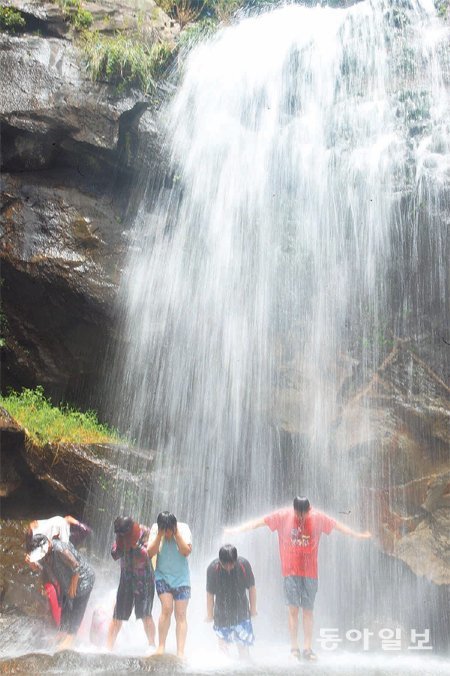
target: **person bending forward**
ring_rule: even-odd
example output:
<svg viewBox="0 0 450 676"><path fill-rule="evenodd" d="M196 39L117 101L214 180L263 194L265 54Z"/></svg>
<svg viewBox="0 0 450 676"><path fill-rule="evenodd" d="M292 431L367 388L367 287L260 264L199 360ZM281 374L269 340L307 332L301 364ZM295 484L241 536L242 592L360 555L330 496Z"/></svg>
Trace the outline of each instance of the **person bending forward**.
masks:
<svg viewBox="0 0 450 676"><path fill-rule="evenodd" d="M254 575L250 564L244 557L238 557L236 547L230 544L221 547L219 551L219 557L210 564L207 570L207 622L214 622L213 628L218 638L220 648L227 653L229 644L236 643L240 658L249 659L249 647L255 643L251 618L256 615L256 591Z"/></svg>

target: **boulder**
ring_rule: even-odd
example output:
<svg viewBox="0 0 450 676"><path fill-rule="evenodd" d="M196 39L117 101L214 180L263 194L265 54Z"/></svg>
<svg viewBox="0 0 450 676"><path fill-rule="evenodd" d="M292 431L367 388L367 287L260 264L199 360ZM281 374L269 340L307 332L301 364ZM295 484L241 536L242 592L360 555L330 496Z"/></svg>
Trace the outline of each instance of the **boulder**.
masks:
<svg viewBox="0 0 450 676"><path fill-rule="evenodd" d="M126 504L149 492L152 484L155 453L148 449L140 449L124 444L101 443L93 444L58 443L37 444L27 431L14 420L5 409L0 408L1 468L1 484L4 498L22 494L22 501L26 502L29 493L40 489L40 499L32 508L41 516L51 500L54 509L81 517L84 513L90 523L96 510L105 511L105 506L118 510L118 504L110 505L109 500L120 496ZM32 511L28 513L30 519L37 517Z"/></svg>
<svg viewBox="0 0 450 676"><path fill-rule="evenodd" d="M366 519L379 541L384 551L405 561L417 575L426 577L437 584L450 584L450 442L450 389L406 344L398 343L368 384L346 404L336 428L334 453L338 454L348 465L350 476L356 475L357 484L363 486L363 503L366 509Z"/></svg>
<svg viewBox="0 0 450 676"><path fill-rule="evenodd" d="M14 520L2 519L0 523L0 607L2 619L0 626L1 630L0 650L7 648L7 639L11 640L13 632L8 632L5 614L14 612L27 617L37 617L45 620L48 615L47 601L42 595L40 576L31 570L24 560L25 555L24 542L27 522ZM27 636L31 627L24 627Z"/></svg>

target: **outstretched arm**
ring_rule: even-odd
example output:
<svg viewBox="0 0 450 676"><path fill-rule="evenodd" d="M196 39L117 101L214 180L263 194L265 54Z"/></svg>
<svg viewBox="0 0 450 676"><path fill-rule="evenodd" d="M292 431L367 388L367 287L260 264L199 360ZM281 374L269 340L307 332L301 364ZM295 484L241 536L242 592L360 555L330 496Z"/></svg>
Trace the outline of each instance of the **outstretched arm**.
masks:
<svg viewBox="0 0 450 676"><path fill-rule="evenodd" d="M265 522L264 517L262 517L246 522L238 526L225 528L223 533L230 534L236 534L256 529L267 525Z"/></svg>
<svg viewBox="0 0 450 676"><path fill-rule="evenodd" d="M336 520L335 529L342 533L353 537L359 539L368 539L372 537L372 535L369 531L359 532L355 531L344 524Z"/></svg>

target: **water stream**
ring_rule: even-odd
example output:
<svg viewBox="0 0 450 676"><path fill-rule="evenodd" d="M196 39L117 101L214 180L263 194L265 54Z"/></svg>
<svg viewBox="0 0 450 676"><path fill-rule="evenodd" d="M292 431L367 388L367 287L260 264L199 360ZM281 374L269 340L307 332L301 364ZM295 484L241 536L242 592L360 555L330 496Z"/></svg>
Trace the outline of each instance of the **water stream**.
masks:
<svg viewBox="0 0 450 676"><path fill-rule="evenodd" d="M368 382L398 339L415 339L431 328L435 317L446 314L445 269L448 244L441 208L450 177L449 59L448 28L438 19L432 0L367 0L345 9L290 5L242 20L195 49L184 62L181 86L163 114L169 170L156 200L152 179L136 223L120 297L127 348L109 387L117 393L120 426L142 447L156 449L155 480L138 494L123 494L115 499L149 523L161 509L169 509L190 524L195 538L193 565L199 572L216 553L223 526L289 503L295 494L307 494L313 503L362 529L368 520L358 464L336 448L335 432L345 403L354 389ZM375 544L363 545L334 536L322 545L321 591L317 609L323 626L350 626L352 622L413 627L419 608L427 607L425 623L440 612L427 581L413 579L403 567L381 557ZM283 626L275 635L281 637L285 629L275 540L266 532L237 538L241 553L257 563L257 576L265 590L260 603L266 627ZM340 448L351 448L353 429L343 430ZM357 423L369 440L373 421L364 417ZM369 470L376 486L378 466Z"/></svg>

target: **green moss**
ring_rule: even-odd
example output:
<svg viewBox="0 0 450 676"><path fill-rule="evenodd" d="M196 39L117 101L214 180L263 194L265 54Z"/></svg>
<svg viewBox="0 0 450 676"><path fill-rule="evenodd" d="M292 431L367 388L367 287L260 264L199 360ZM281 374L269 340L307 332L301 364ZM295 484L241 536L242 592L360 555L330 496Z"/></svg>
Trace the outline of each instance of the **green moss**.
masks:
<svg viewBox="0 0 450 676"><path fill-rule="evenodd" d="M84 37L83 45L89 71L94 81L106 81L121 87L135 87L147 94L154 88L155 81L163 72L168 64L172 51L169 45L165 43L155 44L151 46L135 38L118 33L113 37L105 36L95 33L86 33Z"/></svg>
<svg viewBox="0 0 450 676"><path fill-rule="evenodd" d="M33 441L39 445L60 442L85 444L102 443L114 443L120 440L117 432L100 423L94 411L81 412L66 406L54 407L45 396L42 387L38 387L34 390L24 388L21 393L12 392L6 396L0 396L0 406L4 407L15 420L26 429Z"/></svg>
<svg viewBox="0 0 450 676"><path fill-rule="evenodd" d="M434 3L439 17L443 19L447 19L449 15L450 5L450 4L449 0L435 0L435 2Z"/></svg>
<svg viewBox="0 0 450 676"><path fill-rule="evenodd" d="M17 32L24 28L26 23L24 18L19 11L11 7L1 6L0 9L0 30L12 32Z"/></svg>
<svg viewBox="0 0 450 676"><path fill-rule="evenodd" d="M57 3L62 10L65 18L77 31L83 31L89 28L93 22L93 15L83 7L82 0L51 0Z"/></svg>
<svg viewBox="0 0 450 676"><path fill-rule="evenodd" d="M79 7L73 15L71 15L71 22L75 29L79 31L85 30L91 26L93 22L93 17L91 13L87 10L83 8Z"/></svg>

